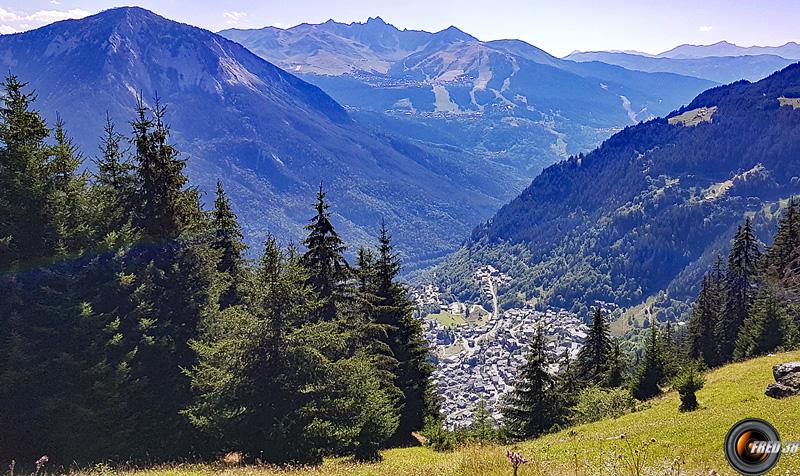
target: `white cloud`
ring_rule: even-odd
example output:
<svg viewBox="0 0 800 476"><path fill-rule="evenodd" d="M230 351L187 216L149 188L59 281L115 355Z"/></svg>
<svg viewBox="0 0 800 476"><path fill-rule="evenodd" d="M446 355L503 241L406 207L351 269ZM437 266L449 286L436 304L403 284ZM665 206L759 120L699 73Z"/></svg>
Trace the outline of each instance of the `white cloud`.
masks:
<svg viewBox="0 0 800 476"><path fill-rule="evenodd" d="M712 31L713 27L713 26L704 25L699 27L699 31L702 32L708 32Z"/></svg>
<svg viewBox="0 0 800 476"><path fill-rule="evenodd" d="M223 16L226 20L226 24L233 25L237 24L241 21L247 16L247 12L235 11L223 11Z"/></svg>
<svg viewBox="0 0 800 476"><path fill-rule="evenodd" d="M8 22L12 22L21 20L21 17L15 13L12 12L0 7L0 21Z"/></svg>
<svg viewBox="0 0 800 476"><path fill-rule="evenodd" d="M50 0L50 3L54 5L59 5L62 3L58 0Z"/></svg>
<svg viewBox="0 0 800 476"><path fill-rule="evenodd" d="M8 10L0 7L0 33L5 34L24 30L40 26L57 21L74 18L84 18L92 13L82 9L58 10L40 10L30 13Z"/></svg>

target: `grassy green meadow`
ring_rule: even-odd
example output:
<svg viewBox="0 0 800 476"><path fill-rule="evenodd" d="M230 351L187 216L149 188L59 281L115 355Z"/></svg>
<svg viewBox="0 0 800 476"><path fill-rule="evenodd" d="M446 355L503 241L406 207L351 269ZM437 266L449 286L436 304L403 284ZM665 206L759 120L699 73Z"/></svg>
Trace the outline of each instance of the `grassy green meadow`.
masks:
<svg viewBox="0 0 800 476"><path fill-rule="evenodd" d="M774 423L784 440L800 439L800 397L778 400L766 397L763 392L767 384L773 381L771 370L774 364L792 360L800 360L800 351L764 357L727 366L706 374L706 386L697 394L702 408L692 413L678 413L678 395L673 392L645 404L637 411L612 420L606 420L575 427L534 440L522 442L513 446L531 461L520 468L519 475L686 475L735 474L729 469L722 452L723 437L736 421L748 417L758 417ZM504 457L506 446L493 445L481 446L473 445L460 448L452 452L438 453L424 447L393 449L383 452L384 460L376 464L355 464L348 460L336 459L327 460L321 467L289 470L260 467L240 467L220 465L187 465L117 473L133 476L269 476L273 475L366 476L378 475L403 476L478 476L511 475L512 471ZM770 474L800 475L800 455L787 455ZM83 474L98 474L104 471L96 471Z"/></svg>

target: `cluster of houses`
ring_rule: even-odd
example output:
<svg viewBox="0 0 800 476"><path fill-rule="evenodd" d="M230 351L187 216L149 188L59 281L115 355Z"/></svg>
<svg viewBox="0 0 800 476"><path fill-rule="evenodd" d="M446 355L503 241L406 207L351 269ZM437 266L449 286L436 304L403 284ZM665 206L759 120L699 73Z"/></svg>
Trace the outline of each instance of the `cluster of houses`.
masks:
<svg viewBox="0 0 800 476"><path fill-rule="evenodd" d="M433 319L426 319L426 336L437 355L437 365L434 378L441 397L442 412L447 428L468 427L472 422L474 413L481 399L499 422L502 397L513 388L518 368L524 363L526 347L537 328L541 326L547 338L547 348L554 361L552 372L557 370L556 358L561 358L567 353L574 358L586 338L588 329L577 315L563 310L550 309L542 311L527 307L507 310L498 316L492 315L488 322L472 323L447 327Z"/></svg>

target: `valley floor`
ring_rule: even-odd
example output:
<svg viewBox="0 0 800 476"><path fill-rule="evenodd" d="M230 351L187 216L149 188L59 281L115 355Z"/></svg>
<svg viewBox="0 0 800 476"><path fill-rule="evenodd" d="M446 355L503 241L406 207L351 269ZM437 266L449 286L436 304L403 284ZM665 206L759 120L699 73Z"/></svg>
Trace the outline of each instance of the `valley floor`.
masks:
<svg viewBox="0 0 800 476"><path fill-rule="evenodd" d="M738 420L749 417L763 418L775 425L784 440L800 440L800 396L776 401L764 395L765 386L773 381L771 370L776 363L800 360L800 351L769 356L727 366L707 374L705 388L697 393L702 408L692 413L678 413L678 396L673 392L646 404L638 411L619 418L575 427L537 439L514 445L532 462L520 468L519 476L574 475L685 475L734 474L726 463L722 451L723 439L729 428ZM450 453L438 453L422 447L387 450L381 463L369 465L358 465L342 460L328 460L320 468L285 470L251 467L230 468L211 466L182 466L131 472L125 476L271 476L275 475L364 476L380 475L399 476L507 476L513 474L504 456L506 446L466 446ZM770 474L800 475L800 454L783 456L778 465ZM638 472L635 464L636 450L641 457Z"/></svg>

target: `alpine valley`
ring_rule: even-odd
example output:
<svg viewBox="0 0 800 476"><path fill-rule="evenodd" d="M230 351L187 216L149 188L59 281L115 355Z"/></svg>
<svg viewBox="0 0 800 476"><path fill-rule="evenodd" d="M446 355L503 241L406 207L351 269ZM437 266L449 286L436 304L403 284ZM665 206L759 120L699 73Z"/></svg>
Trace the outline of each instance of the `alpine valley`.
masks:
<svg viewBox="0 0 800 476"><path fill-rule="evenodd" d="M687 105L665 117L647 121L617 133L589 154L579 154L545 169L521 195L502 208L494 217L475 229L465 245L436 269L435 277L444 294L467 300L481 300L480 281L471 275L488 264L510 277L499 293L502 306L509 308L530 304L561 307L584 313L598 300L638 311L639 317L664 322L685 317L704 273L711 269L717 256L727 256L731 238L746 216L751 218L755 232L762 242L768 245L789 198L800 192L800 64L794 64L756 83L742 81L705 91ZM629 313L627 324L641 326L644 319L634 321Z"/></svg>

